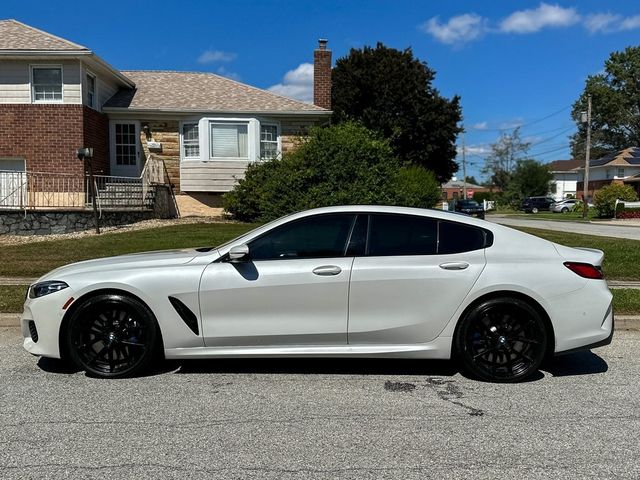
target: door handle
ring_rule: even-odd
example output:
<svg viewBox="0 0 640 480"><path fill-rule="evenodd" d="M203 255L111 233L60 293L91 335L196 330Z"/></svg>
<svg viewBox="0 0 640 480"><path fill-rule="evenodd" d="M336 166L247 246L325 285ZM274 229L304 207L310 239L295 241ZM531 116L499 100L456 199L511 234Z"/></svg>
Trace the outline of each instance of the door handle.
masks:
<svg viewBox="0 0 640 480"><path fill-rule="evenodd" d="M465 262L446 262L448 263L443 263L439 265L441 269L450 270L463 270L469 267L469 263Z"/></svg>
<svg viewBox="0 0 640 480"><path fill-rule="evenodd" d="M313 273L316 275L323 276L333 276L338 275L342 271L340 267L332 265L328 265L326 266L320 266L313 269Z"/></svg>

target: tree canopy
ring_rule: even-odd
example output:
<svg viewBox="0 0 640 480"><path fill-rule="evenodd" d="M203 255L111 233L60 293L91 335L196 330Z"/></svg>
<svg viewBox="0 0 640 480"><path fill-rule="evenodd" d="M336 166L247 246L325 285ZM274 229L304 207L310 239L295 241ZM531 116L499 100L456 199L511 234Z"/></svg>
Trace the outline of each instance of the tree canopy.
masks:
<svg viewBox="0 0 640 480"><path fill-rule="evenodd" d="M447 180L457 171L455 139L460 130L461 110L458 95L450 99L444 98L432 84L436 72L429 68L427 63L414 58L411 48L401 51L378 43L375 48L367 46L361 49L351 49L347 56L338 59L332 73L332 108L334 112L334 122L359 121L366 127L386 137L399 158L404 164L418 165L432 171L441 183Z"/></svg>
<svg viewBox="0 0 640 480"><path fill-rule="evenodd" d="M237 219L245 221L268 221L286 214L306 209L324 206L356 204L382 204L418 207L433 207L440 197L440 187L431 172L417 166L403 167L386 139L356 123L349 122L324 128L320 127L313 128L298 148L278 159L252 164L233 190L224 196L224 208Z"/></svg>
<svg viewBox="0 0 640 480"><path fill-rule="evenodd" d="M520 135L519 128L516 128L511 134L503 134L496 142L491 145L491 152L485 161L485 164L482 169L482 173L488 175L490 184L497 187L503 191L505 191L511 180L513 172L519 161L527 159L530 143L521 140Z"/></svg>
<svg viewBox="0 0 640 480"><path fill-rule="evenodd" d="M627 47L624 51L612 53L605 63L603 72L588 77L583 92L573 105L572 116L578 128L577 132L572 138L572 153L575 158L584 158L586 141L586 125L581 120L582 112L587 112L587 96L592 95L592 145L591 158L597 158L609 152L640 145L640 47Z"/></svg>

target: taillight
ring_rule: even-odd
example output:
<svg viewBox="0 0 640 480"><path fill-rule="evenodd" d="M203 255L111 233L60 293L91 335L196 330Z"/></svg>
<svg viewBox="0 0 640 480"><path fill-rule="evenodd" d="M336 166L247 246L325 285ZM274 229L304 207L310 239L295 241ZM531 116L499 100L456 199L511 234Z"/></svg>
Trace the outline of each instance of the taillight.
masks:
<svg viewBox="0 0 640 480"><path fill-rule="evenodd" d="M587 263L573 262L564 262L565 266L578 275L584 278L595 279L603 279L604 277L602 270L600 268Z"/></svg>

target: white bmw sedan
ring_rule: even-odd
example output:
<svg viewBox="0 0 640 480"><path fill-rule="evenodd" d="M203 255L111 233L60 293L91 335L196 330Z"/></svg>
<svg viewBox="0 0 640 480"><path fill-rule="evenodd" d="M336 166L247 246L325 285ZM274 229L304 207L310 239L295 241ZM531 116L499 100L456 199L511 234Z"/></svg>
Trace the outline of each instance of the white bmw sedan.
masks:
<svg viewBox="0 0 640 480"><path fill-rule="evenodd" d="M342 206L295 213L258 228L219 247L145 253L82 262L58 268L30 285L21 322L25 349L34 355L67 359L95 377L118 377L138 374L159 358L181 359L227 357L396 357L440 359L455 358L466 372L484 381L515 382L534 374L545 359L557 354L609 344L613 334L612 296L600 271L604 253L596 250L569 248L496 224L453 213L431 210L373 206Z"/></svg>

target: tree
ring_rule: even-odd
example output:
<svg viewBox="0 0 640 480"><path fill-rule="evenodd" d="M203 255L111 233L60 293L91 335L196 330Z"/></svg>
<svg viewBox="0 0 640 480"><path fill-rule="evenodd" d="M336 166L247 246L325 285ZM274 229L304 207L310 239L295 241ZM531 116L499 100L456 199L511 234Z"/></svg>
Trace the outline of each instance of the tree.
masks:
<svg viewBox="0 0 640 480"><path fill-rule="evenodd" d="M597 215L602 218L610 218L614 216L616 204L616 200L621 200L629 202L634 202L638 200L638 196L632 186L628 185L614 184L610 184L596 191L594 195L594 205Z"/></svg>
<svg viewBox="0 0 640 480"><path fill-rule="evenodd" d="M526 197L545 195L549 193L551 189L555 190L555 186L550 183L553 179L553 174L549 171L548 166L531 159L518 160L511 176L511 180L507 189L507 196L511 202L519 201Z"/></svg>
<svg viewBox="0 0 640 480"><path fill-rule="evenodd" d="M411 48L401 51L378 44L375 48L366 46L362 49L351 49L346 57L338 59L332 73L332 95L333 121L337 123L357 120L368 128L379 133L389 140L395 152L403 163L419 165L432 171L440 182L446 181L457 171L455 139L460 130L461 110L458 95L450 100L442 97L432 84L436 73L426 63L414 58Z"/></svg>
<svg viewBox="0 0 640 480"><path fill-rule="evenodd" d="M572 136L572 153L575 158L585 158L586 124L581 121L581 114L587 110L587 96L592 95L592 143L591 158L598 158L609 152L640 145L640 74L640 47L627 47L623 52L612 52L605 64L604 72L588 76L583 92L573 105L572 116L578 128L577 133Z"/></svg>
<svg viewBox="0 0 640 480"><path fill-rule="evenodd" d="M491 145L491 154L486 158L485 163L482 169L483 174L489 175L491 185L495 186L505 192L510 182L513 171L519 162L526 159L530 143L521 141L519 129L518 127L510 134L502 134L498 141Z"/></svg>
<svg viewBox="0 0 640 480"><path fill-rule="evenodd" d="M475 176L467 176L466 178L466 182L469 183L476 185L480 185Z"/></svg>
<svg viewBox="0 0 640 480"><path fill-rule="evenodd" d="M432 207L440 197L440 187L431 173L419 168L418 172L402 166L386 139L356 123L344 123L323 128L313 128L297 149L284 155L282 159L252 164L233 190L225 195L223 200L225 209L237 219L244 221L268 221L289 213L316 207L353 204L390 204L419 207Z"/></svg>

